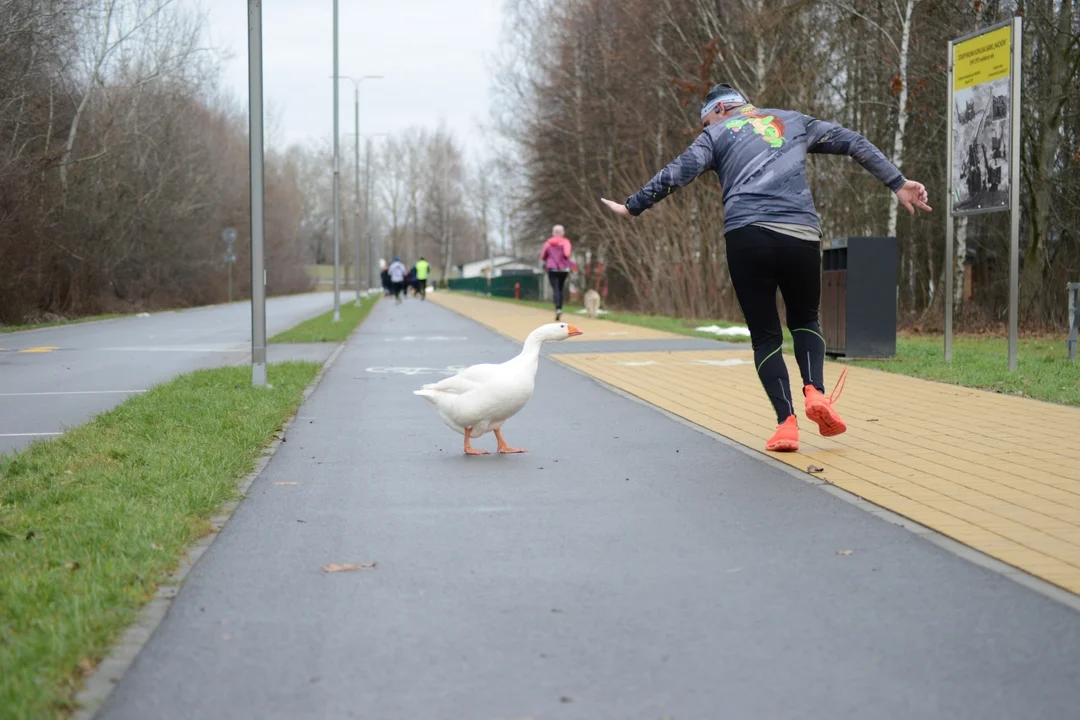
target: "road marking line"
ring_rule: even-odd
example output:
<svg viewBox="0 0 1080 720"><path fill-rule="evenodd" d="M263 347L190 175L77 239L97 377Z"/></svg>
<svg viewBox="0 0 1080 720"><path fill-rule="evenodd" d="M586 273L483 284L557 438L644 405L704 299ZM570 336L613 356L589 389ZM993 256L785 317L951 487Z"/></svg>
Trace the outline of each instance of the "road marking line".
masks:
<svg viewBox="0 0 1080 720"><path fill-rule="evenodd" d="M61 391L27 392L0 393L0 397L33 396L68 395L95 394L123 394L142 393L147 391L145 389L133 390L100 390L78 391Z"/></svg>
<svg viewBox="0 0 1080 720"><path fill-rule="evenodd" d="M56 436L64 433L59 432L32 432L28 433L0 433L0 437L17 437L40 436Z"/></svg>
<svg viewBox="0 0 1080 720"><path fill-rule="evenodd" d="M17 350L18 353L46 353L54 351L59 349L59 347L53 346L37 346L39 347L34 347Z"/></svg>

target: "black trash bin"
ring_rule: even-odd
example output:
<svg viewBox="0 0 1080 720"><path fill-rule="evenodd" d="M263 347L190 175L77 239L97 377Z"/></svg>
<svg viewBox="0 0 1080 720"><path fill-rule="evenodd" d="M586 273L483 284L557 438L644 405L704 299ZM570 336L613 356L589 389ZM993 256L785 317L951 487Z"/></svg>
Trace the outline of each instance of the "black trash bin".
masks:
<svg viewBox="0 0 1080 720"><path fill-rule="evenodd" d="M863 358L889 358L895 356L896 344L897 282L898 261L896 237L847 237L823 241L821 316L821 325L826 345L826 354L834 357Z"/></svg>

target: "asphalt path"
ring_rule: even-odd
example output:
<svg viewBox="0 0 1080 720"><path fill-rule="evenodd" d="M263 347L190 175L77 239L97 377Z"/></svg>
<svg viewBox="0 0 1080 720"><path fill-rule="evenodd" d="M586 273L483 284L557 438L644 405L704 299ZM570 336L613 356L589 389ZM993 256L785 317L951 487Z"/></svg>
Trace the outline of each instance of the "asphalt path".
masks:
<svg viewBox="0 0 1080 720"><path fill-rule="evenodd" d="M209 550L193 568L164 619L98 716L110 719L277 718L681 720L727 718L786 718L835 720L1075 718L1080 703L1080 614L712 437L542 357L533 400L503 428L509 443L531 449L526 455L463 457L461 441L412 390L464 364L505 360L518 351L516 344L432 304L382 302L353 338L304 406L276 454ZM319 568L330 563L378 563L372 568L327 575ZM493 450L491 435L473 444Z"/></svg>
<svg viewBox="0 0 1080 720"><path fill-rule="evenodd" d="M251 303L229 304L55 327L0 335L0 453L15 450L37 439L50 438L150 387L196 369L250 361ZM333 307L332 292L269 298L266 307L268 337ZM308 348L273 348L269 360L287 357L325 357L327 350ZM353 297L342 294L343 302Z"/></svg>

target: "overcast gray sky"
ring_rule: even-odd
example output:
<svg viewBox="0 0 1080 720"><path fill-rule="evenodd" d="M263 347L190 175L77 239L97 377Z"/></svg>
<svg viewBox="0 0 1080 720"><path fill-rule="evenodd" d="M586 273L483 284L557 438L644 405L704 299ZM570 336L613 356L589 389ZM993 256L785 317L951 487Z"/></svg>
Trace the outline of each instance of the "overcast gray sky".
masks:
<svg viewBox="0 0 1080 720"><path fill-rule="evenodd" d="M344 75L385 75L385 80L365 80L360 86L360 133L392 132L413 125L434 127L441 121L451 128L472 152L483 152L484 143L476 123L488 118L488 59L496 48L501 24L501 0L339 0L339 74ZM277 125L268 141L278 144L332 137L332 115L332 0L264 0L263 9L264 87L269 123ZM206 0L212 43L231 52L223 80L247 106L247 4L246 0ZM353 133L353 84L344 79L340 82L341 134Z"/></svg>

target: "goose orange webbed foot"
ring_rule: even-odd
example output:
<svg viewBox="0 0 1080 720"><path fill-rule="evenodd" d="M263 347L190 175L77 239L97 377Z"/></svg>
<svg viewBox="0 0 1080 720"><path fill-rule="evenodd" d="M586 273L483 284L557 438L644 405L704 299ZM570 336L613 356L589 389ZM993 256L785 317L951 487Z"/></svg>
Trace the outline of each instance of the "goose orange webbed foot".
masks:
<svg viewBox="0 0 1080 720"><path fill-rule="evenodd" d="M502 454L509 454L524 453L528 451L521 448L515 448L508 445L499 430L494 430L498 444L498 452Z"/></svg>
<svg viewBox="0 0 1080 720"><path fill-rule="evenodd" d="M490 454L488 451L475 449L471 446L470 437L472 428L465 428L464 439L464 451L466 455L486 455Z"/></svg>

